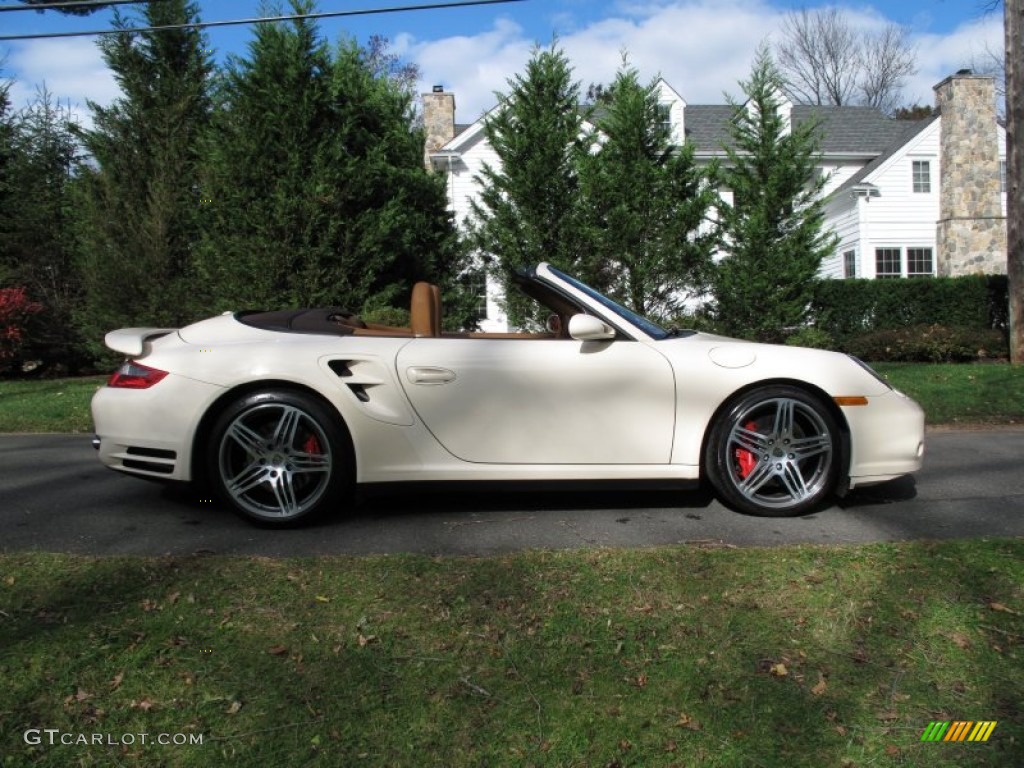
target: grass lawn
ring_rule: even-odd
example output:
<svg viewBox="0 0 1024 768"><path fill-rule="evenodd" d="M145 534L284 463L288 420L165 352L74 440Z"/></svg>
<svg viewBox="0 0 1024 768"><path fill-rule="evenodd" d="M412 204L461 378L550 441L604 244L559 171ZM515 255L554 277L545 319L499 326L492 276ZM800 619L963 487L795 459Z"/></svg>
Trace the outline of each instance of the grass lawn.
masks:
<svg viewBox="0 0 1024 768"><path fill-rule="evenodd" d="M917 400L925 410L929 424L1024 424L1024 366L1013 366L1006 364L915 364L882 363L872 366L897 388Z"/></svg>
<svg viewBox="0 0 1024 768"><path fill-rule="evenodd" d="M96 389L105 382L107 377L97 376L80 378L31 380L0 380L0 432L52 432L61 433L90 432L92 428L89 402Z"/></svg>
<svg viewBox="0 0 1024 768"><path fill-rule="evenodd" d="M873 366L895 386L913 397L925 408L929 424L1024 424L1024 367L1004 364L903 364L883 363ZM0 380L0 432L90 432L92 428L88 403L96 389L104 383L105 377L33 381L19 380Z"/></svg>
<svg viewBox="0 0 1024 768"><path fill-rule="evenodd" d="M824 548L731 549L667 548L638 551L533 552L485 559L394 556L281 560L203 556L188 559L98 558L33 553L0 555L0 764L61 766L213 766L217 765L434 766L1021 766L1024 751L1024 540L995 540ZM987 743L922 743L921 736L930 721L998 721ZM96 732L115 745L73 745L24 743L27 729L58 729L67 741ZM202 745L118 744L124 734L203 736Z"/></svg>

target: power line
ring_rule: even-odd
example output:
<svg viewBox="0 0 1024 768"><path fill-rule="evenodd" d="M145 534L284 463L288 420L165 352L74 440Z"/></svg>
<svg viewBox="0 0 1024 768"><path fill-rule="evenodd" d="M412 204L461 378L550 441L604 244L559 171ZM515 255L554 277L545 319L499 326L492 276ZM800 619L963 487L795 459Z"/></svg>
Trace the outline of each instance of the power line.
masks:
<svg viewBox="0 0 1024 768"><path fill-rule="evenodd" d="M53 9L65 9L69 10L94 8L98 10L110 5L139 4L151 2L154 0L63 0L59 2L51 2L32 4L4 5L0 6L0 12L11 11L39 11Z"/></svg>
<svg viewBox="0 0 1024 768"><path fill-rule="evenodd" d="M382 8L286 15L271 17L257 17L253 18L144 27L52 33L42 33L0 36L0 41L99 36L114 34L167 31L185 29L201 29L217 27L245 25L285 21L358 16L413 11L432 10L522 2L526 0L464 0L460 2L442 2Z"/></svg>

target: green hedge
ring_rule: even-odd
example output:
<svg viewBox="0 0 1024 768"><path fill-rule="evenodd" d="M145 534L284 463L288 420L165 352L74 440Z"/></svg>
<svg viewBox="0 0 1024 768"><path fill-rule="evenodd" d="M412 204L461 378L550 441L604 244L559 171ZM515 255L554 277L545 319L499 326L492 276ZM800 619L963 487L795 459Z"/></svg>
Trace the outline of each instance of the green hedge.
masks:
<svg viewBox="0 0 1024 768"><path fill-rule="evenodd" d="M848 339L842 346L842 350L870 362L919 362L942 363L972 362L1006 358L1007 352L1007 341L1003 331L996 329L983 329L932 324L874 331Z"/></svg>
<svg viewBox="0 0 1024 768"><path fill-rule="evenodd" d="M812 315L816 328L828 334L839 344L866 333L937 324L953 327L1002 330L1007 327L1008 309L1007 277L1002 275L978 275L950 278L932 278L885 280L825 280L818 283L812 305Z"/></svg>

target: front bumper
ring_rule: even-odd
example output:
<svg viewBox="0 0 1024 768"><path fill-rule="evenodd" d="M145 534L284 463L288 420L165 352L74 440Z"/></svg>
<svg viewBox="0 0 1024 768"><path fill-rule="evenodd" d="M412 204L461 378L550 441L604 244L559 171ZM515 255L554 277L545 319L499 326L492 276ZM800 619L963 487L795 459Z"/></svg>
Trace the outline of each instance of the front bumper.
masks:
<svg viewBox="0 0 1024 768"><path fill-rule="evenodd" d="M869 398L868 406L855 406L843 408L851 433L850 488L884 482L919 470L923 463L925 414L916 402L899 392L893 390L882 395Z"/></svg>

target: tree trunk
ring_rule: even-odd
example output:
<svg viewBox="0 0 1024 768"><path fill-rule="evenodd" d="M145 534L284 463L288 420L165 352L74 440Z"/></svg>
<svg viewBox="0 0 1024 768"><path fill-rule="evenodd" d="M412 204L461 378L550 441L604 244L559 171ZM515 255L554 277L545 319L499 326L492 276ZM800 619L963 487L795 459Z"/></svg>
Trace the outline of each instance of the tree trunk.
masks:
<svg viewBox="0 0 1024 768"><path fill-rule="evenodd" d="M1009 291L1010 355L1012 364L1024 364L1024 67L1021 63L1024 53L1020 39L1024 33L1024 0L1005 0L1006 114L1007 157L1007 268Z"/></svg>

